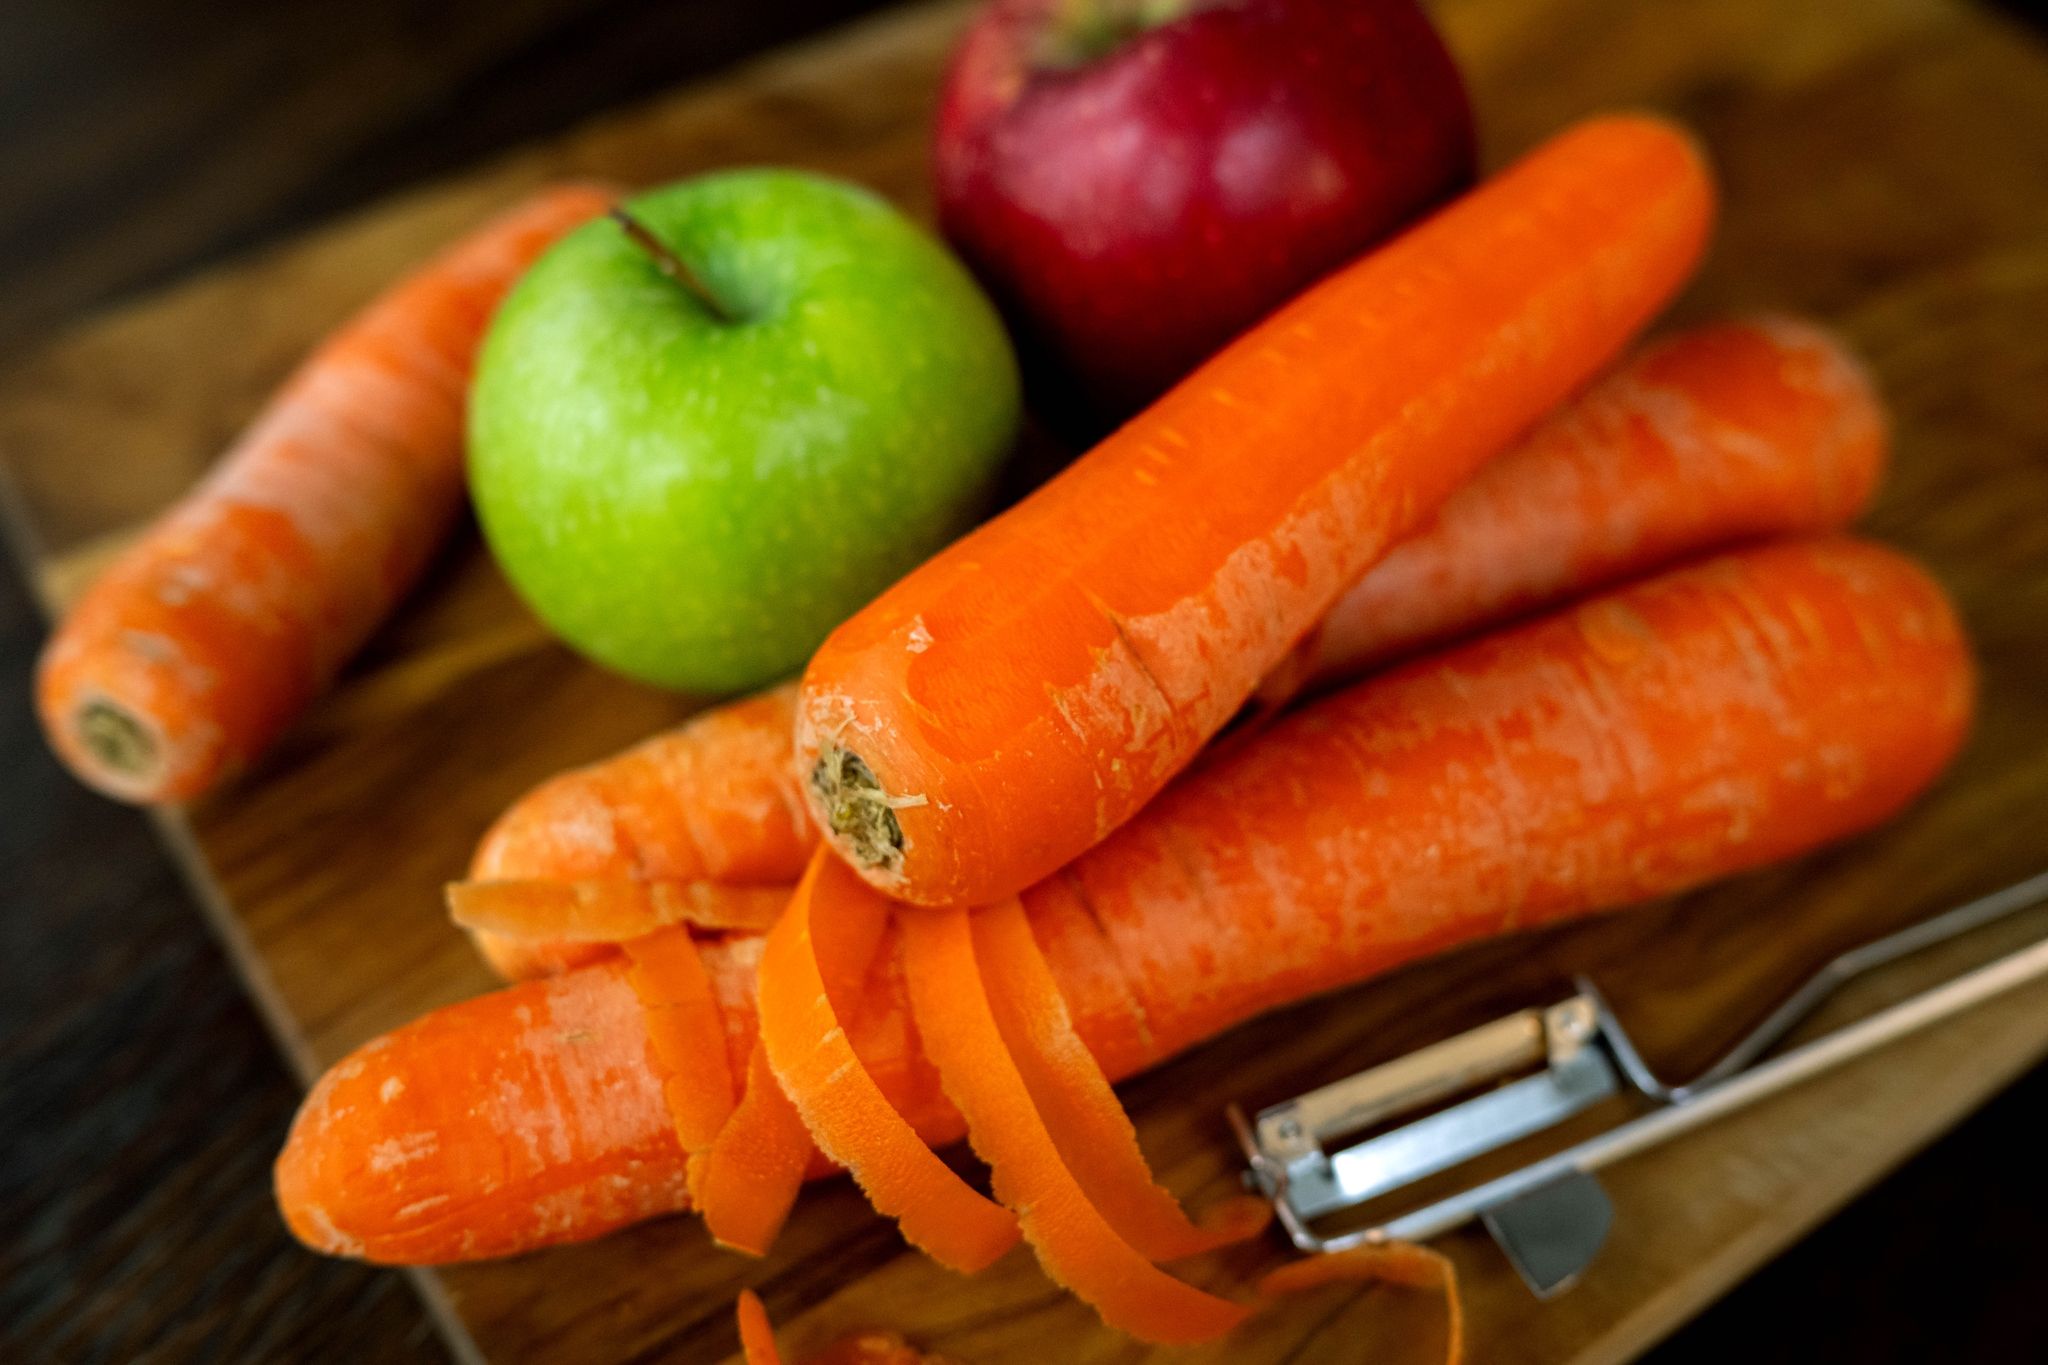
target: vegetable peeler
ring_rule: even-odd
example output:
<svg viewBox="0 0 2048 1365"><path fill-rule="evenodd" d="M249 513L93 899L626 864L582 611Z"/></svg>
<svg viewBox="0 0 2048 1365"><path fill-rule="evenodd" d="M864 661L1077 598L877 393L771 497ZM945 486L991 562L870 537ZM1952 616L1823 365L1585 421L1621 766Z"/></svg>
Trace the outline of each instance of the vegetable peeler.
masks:
<svg viewBox="0 0 2048 1365"><path fill-rule="evenodd" d="M1246 1185L1272 1199L1280 1225L1305 1253L1335 1252L1374 1242L1426 1239L1479 1219L1534 1294L1547 1299L1572 1285L1599 1251L1612 1220L1612 1207L1595 1174L1601 1167L1670 1139L2028 982L2048 978L2048 941L2038 942L1766 1061L1766 1054L1835 991L1865 973L2048 901L2048 871L1833 958L1707 1069L1682 1085L1664 1082L1649 1068L1595 984L1575 977L1571 996L1549 1005L1524 1010L1262 1110L1250 1121L1235 1103L1225 1113L1249 1166ZM1603 1101L1628 1096L1648 1111L1510 1170L1441 1192L1452 1173L1581 1115ZM1326 1236L1316 1229L1333 1215L1369 1204L1398 1207L1364 1226Z"/></svg>

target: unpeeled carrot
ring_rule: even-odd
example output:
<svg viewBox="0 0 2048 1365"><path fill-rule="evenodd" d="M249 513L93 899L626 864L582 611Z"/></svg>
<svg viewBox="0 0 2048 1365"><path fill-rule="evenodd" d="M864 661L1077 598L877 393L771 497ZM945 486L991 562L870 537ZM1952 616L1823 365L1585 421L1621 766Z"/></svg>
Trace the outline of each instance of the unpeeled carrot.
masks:
<svg viewBox="0 0 2048 1365"><path fill-rule="evenodd" d="M607 208L613 196L599 187L573 184L551 187L457 242L371 303L305 361L208 477L117 558L71 610L42 655L37 704L49 742L80 779L110 795L135 802L190 801L253 761L331 679L417 578L452 524L462 502L465 394L473 358L493 309L517 277L550 243Z"/></svg>
<svg viewBox="0 0 2048 1365"><path fill-rule="evenodd" d="M1883 412L1855 357L1809 322L1774 318L1704 325L1651 345L1563 408L1480 473L1341 598L1323 624L1260 690L1268 701L1282 700L1305 683L1326 687L1442 640L1741 539L1840 528L1863 508L1879 480L1885 452ZM672 746L690 751L693 773L714 773L709 791L677 790L672 809L682 810L732 791L775 790L785 798L759 826L726 820L724 848L743 849L751 833L764 846L743 861L790 868L806 845L791 836L787 815L801 802L786 734L738 722L743 714L770 726L786 714L750 699L730 718L714 713L613 760L544 786L506 814L487 843L496 867L517 866L527 876L640 876L644 866L691 866L691 824L644 815L651 803L606 795L636 792L650 755ZM559 971L605 955L581 909L542 903L569 894L535 882L519 907L469 889L473 914L522 911L520 944L479 933L479 945L499 969L514 978ZM622 882L584 883L607 903L649 893ZM573 942L545 943L552 918Z"/></svg>
<svg viewBox="0 0 2048 1365"><path fill-rule="evenodd" d="M1858 359L1824 330L1795 318L1770 317L1700 326L1649 345L1481 470L1343 596L1308 641L1305 673L1326 685L1524 612L1738 541L1839 529L1865 510L1882 475L1888 438L1882 404Z"/></svg>
<svg viewBox="0 0 2048 1365"><path fill-rule="evenodd" d="M1221 728L1348 586L1470 474L1602 367L1690 275L1707 235L1713 192L1695 144L1668 124L1638 116L1589 120L1284 307L1034 494L915 570L828 637L805 669L795 743L815 817L841 854L886 894L920 904L991 904L1057 869L1126 821Z"/></svg>
<svg viewBox="0 0 2048 1365"><path fill-rule="evenodd" d="M1939 589L1912 563L1871 544L1831 539L1761 547L1674 571L1385 674L1302 709L1188 774L1110 841L1024 894L1024 907L1079 1034L1109 1076L1126 1077L1253 1015L1470 940L1666 895L1872 827L1921 791L1958 748L1971 712L1972 669L1957 621ZM427 1262L498 1255L587 1236L688 1203L683 1168L638 1002L613 962L442 1009L345 1059L308 1096L277 1167L278 1198L295 1233L317 1249L382 1261ZM886 933L864 1002L840 1016L854 1055L888 1103L929 1143L962 1134L910 1025L898 947ZM741 936L701 946L739 1067L753 1044L753 983L763 940Z"/></svg>

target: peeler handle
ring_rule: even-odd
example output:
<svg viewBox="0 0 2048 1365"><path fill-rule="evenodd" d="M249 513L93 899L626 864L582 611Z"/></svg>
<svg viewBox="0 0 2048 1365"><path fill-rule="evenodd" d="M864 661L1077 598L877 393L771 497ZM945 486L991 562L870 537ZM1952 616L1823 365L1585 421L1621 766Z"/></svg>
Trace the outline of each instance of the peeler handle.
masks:
<svg viewBox="0 0 2048 1365"><path fill-rule="evenodd" d="M1945 943L2048 900L2048 872L2044 872L1889 935L1841 953L1812 975L1708 1068L1684 1084L1668 1084L1657 1077L1636 1049L1603 995L1587 977L1574 977L1575 989L1592 1001L1602 1029L1626 1078L1642 1093L1666 1103L1681 1104L1750 1067L1840 989L1858 977L1930 947Z"/></svg>

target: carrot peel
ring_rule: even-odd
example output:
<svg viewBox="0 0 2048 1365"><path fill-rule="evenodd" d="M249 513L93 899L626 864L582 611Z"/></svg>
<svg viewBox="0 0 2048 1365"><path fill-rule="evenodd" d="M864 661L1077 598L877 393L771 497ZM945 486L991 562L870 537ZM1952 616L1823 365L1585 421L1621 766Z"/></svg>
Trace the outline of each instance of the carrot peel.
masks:
<svg viewBox="0 0 2048 1365"><path fill-rule="evenodd" d="M1015 1245L1020 1233L1012 1215L971 1188L930 1150L884 1095L852 1047L832 997L832 987L857 985L888 921L890 904L823 849L815 854L785 914L767 937L758 972L761 1039L775 1074L822 1152L849 1170L878 1211L896 1218L905 1237L940 1263L966 1274L985 1268Z"/></svg>
<svg viewBox="0 0 2048 1365"><path fill-rule="evenodd" d="M786 905L791 891L787 886L734 886L705 881L647 881L620 877L570 880L520 879L455 882L445 889L451 920L466 930L530 942L617 943L677 924L708 932L766 932Z"/></svg>
<svg viewBox="0 0 2048 1365"><path fill-rule="evenodd" d="M1259 1281L1260 1297L1269 1299L1295 1294L1339 1282L1386 1283L1417 1289L1437 1289L1444 1297L1446 1312L1446 1365L1459 1365L1463 1358L1463 1314L1454 1264L1439 1252L1413 1242L1395 1242L1365 1245L1295 1261L1271 1271Z"/></svg>
<svg viewBox="0 0 2048 1365"><path fill-rule="evenodd" d="M997 1195L1014 1210L1046 1273L1095 1308L1109 1326L1146 1341L1161 1344L1191 1344L1219 1339L1245 1319L1251 1310L1192 1286L1158 1269L1107 1222L1066 1166L1002 1037L977 961L970 918L965 912L932 911L902 916L901 927L913 1014L949 1098L966 1116L972 1146L990 1165Z"/></svg>
<svg viewBox="0 0 2048 1365"><path fill-rule="evenodd" d="M1136 1131L1100 1066L1076 1030L1057 983L1038 946L1020 902L1014 899L972 915L974 950L1002 1038L1062 1159L1086 1196L1118 1234L1151 1261L1176 1260L1256 1236L1271 1220L1272 1208L1264 1199L1243 1196L1222 1200L1198 1222L1190 1219L1173 1196L1156 1183L1138 1143Z"/></svg>
<svg viewBox="0 0 2048 1365"><path fill-rule="evenodd" d="M645 1012L649 1044L663 1075L663 1094L681 1146L692 1155L708 1149L734 1109L734 1085L725 1045L723 1016L695 943L686 930L676 927L631 940L622 946L630 962L629 980Z"/></svg>
<svg viewBox="0 0 2048 1365"><path fill-rule="evenodd" d="M745 1365L782 1365L782 1359L774 1340L773 1329L762 1301L751 1289L741 1290L736 1303L736 1316L743 1357Z"/></svg>
<svg viewBox="0 0 2048 1365"><path fill-rule="evenodd" d="M815 1149L805 1125L776 1080L762 1046L757 1042L750 1057L743 1096L708 1151L692 1161L688 1174L690 1195L713 1238L723 1246L757 1256L766 1256L798 1197Z"/></svg>

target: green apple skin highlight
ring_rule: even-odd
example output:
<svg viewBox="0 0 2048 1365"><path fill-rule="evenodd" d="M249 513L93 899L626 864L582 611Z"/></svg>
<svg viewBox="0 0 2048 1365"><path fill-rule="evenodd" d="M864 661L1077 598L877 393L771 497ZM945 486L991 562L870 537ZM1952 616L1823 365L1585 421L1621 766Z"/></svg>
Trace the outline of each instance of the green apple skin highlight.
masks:
<svg viewBox="0 0 2048 1365"><path fill-rule="evenodd" d="M995 311L943 245L869 192L822 177L783 170L735 170L686 181L632 199L624 208L696 274L734 320L722 322L612 220L593 221L560 242L533 267L499 309L479 359L470 408L470 482L486 540L518 592L565 641L601 664L650 683L707 696L753 688L795 671L831 629L968 525L982 506L1019 423L1017 364Z"/></svg>

